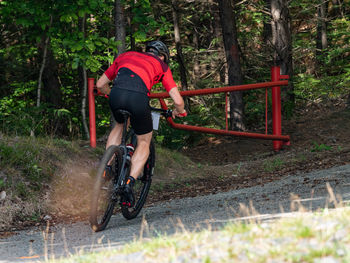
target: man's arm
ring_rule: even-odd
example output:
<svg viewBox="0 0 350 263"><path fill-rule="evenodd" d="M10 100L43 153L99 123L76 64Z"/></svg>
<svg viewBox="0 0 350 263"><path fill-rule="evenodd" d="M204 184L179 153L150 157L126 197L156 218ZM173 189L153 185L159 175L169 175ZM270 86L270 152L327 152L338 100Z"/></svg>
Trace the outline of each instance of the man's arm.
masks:
<svg viewBox="0 0 350 263"><path fill-rule="evenodd" d="M109 95L109 94L111 90L108 84L109 84L110 80L108 78L104 73L99 79L96 84L97 89L102 93L108 95Z"/></svg>
<svg viewBox="0 0 350 263"><path fill-rule="evenodd" d="M184 114L186 114L186 110L184 108L184 101L182 97L177 88L176 86L169 91L170 98L171 97L174 102L175 109L173 111L173 117L177 116L178 117L184 117Z"/></svg>

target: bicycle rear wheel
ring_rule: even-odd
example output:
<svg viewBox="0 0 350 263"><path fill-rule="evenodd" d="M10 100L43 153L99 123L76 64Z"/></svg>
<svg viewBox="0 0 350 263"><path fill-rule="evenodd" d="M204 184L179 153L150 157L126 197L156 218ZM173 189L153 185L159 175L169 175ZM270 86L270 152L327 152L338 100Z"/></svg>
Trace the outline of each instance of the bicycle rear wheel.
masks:
<svg viewBox="0 0 350 263"><path fill-rule="evenodd" d="M114 208L116 203L116 197L114 191L114 186L117 182L121 167L122 159L122 153L121 149L117 146L112 145L108 148L102 158L99 165L96 176L96 180L94 185L92 198L91 203L90 218L90 222L92 229L96 232L101 231L105 229L113 213ZM108 163L112 158L112 172L111 176L105 176L105 170Z"/></svg>
<svg viewBox="0 0 350 263"><path fill-rule="evenodd" d="M144 167L143 173L135 182L133 189L135 197L135 206L133 207L122 206L122 213L125 218L129 220L134 218L138 215L146 201L151 184L152 178L155 162L155 147L152 139L150 146L150 153L147 161Z"/></svg>

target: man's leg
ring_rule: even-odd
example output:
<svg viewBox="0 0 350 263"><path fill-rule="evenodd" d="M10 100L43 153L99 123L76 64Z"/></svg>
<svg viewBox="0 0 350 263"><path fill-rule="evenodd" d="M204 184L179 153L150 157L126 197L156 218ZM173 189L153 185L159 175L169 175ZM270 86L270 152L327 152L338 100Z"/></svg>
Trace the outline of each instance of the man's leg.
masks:
<svg viewBox="0 0 350 263"><path fill-rule="evenodd" d="M125 192L127 195L128 200L125 204L131 207L134 206L135 201L135 197L132 189L134 185L136 179L138 178L142 171L149 155L149 150L150 144L152 137L152 132L142 135L137 135L137 146L131 160L131 165L130 178L127 180L125 188Z"/></svg>
<svg viewBox="0 0 350 263"><path fill-rule="evenodd" d="M149 154L149 150L150 144L152 137L152 131L148 133L143 135L137 135L137 146L131 160L132 164L131 167L130 176L134 178L135 179L137 179L141 173L148 158Z"/></svg>
<svg viewBox="0 0 350 263"><path fill-rule="evenodd" d="M122 134L123 130L123 123L116 123L115 127L112 130L109 135L106 146L106 148L107 150L109 146L114 145L120 145L121 141Z"/></svg>
<svg viewBox="0 0 350 263"><path fill-rule="evenodd" d="M106 149L112 145L119 145L121 144L121 140L123 129L123 123L116 123L116 124L110 133L106 144ZM111 174L111 166L110 166L113 159L113 156L108 162L108 167L105 169L109 169L109 173Z"/></svg>

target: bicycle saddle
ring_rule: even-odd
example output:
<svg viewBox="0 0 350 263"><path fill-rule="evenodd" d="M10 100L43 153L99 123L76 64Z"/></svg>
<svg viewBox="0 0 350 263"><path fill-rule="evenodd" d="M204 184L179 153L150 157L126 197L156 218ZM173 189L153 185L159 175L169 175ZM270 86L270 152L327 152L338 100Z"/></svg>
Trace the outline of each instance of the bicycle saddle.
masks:
<svg viewBox="0 0 350 263"><path fill-rule="evenodd" d="M124 121L128 119L131 115L131 113L129 111L120 109L118 111L117 109L117 114L119 114L123 116Z"/></svg>

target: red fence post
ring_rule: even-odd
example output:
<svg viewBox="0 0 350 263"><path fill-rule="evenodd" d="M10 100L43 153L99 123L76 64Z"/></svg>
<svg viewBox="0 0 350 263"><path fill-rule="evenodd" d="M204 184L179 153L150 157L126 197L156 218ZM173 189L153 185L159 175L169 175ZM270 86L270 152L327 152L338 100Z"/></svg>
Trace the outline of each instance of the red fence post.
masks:
<svg viewBox="0 0 350 263"><path fill-rule="evenodd" d="M271 88L272 92L272 109L273 129L273 135L281 135L282 131L281 126L281 93L279 85ZM280 79L280 67L278 66L275 66L271 67L271 80L274 81L279 81ZM277 140L273 141L273 148L275 151L279 151L282 147L282 142L280 141L275 141Z"/></svg>
<svg viewBox="0 0 350 263"><path fill-rule="evenodd" d="M94 82L94 78L88 78L88 91L89 111L89 119L90 139L90 145L92 148L96 148L96 129L95 110L95 100L93 90L95 85Z"/></svg>

